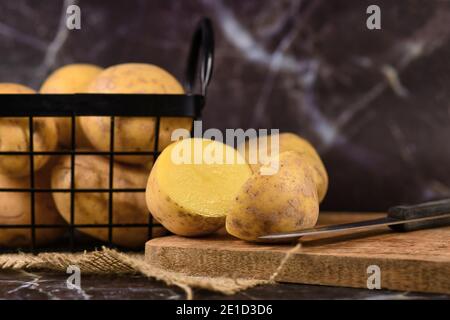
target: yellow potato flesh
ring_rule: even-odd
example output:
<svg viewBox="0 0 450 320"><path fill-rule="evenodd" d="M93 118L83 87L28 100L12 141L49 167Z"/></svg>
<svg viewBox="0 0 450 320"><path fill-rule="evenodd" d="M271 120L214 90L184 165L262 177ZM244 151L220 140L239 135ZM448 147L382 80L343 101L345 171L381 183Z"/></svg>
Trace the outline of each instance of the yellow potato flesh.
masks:
<svg viewBox="0 0 450 320"><path fill-rule="evenodd" d="M175 234L187 236L195 236L209 234L224 226L225 218L231 207L240 188L251 175L252 173L250 168L236 150L221 143L209 140L195 139L186 139L171 145L165 149L158 159L150 175L147 187L146 199L149 210L164 226ZM173 160L172 156L180 150L191 150L191 156L186 158L194 161L195 147L196 142L205 155L209 154L207 150L221 150L224 158L228 152L236 160L230 165L223 161L219 163L187 163L180 164ZM222 157L217 156L217 161Z"/></svg>
<svg viewBox="0 0 450 320"><path fill-rule="evenodd" d="M229 207L241 185L250 177L251 173L250 168L241 157L241 164L225 164L226 161L225 156L226 152L236 154L235 150L227 145L209 140L205 140L193 139L200 142L204 150L210 144L214 144L219 148L223 150L223 164L186 164L178 165L173 163L170 156L174 146L170 147L161 155L160 166L157 177L163 191L172 199L177 203L181 204L189 211L208 216L222 216L227 214ZM193 146L192 140L183 140L180 144ZM192 155L191 160L194 160Z"/></svg>

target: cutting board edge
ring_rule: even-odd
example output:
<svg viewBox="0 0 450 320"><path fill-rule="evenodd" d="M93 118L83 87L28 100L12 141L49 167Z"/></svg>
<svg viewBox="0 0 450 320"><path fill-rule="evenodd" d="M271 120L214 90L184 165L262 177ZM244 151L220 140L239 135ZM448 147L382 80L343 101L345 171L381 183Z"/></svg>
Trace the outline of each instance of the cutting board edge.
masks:
<svg viewBox="0 0 450 320"><path fill-rule="evenodd" d="M445 263L433 261L377 258L370 257L336 256L296 252L288 261L276 280L282 282L361 288L367 288L367 266L372 265L378 265L381 270L381 288L392 290L426 292L450 294L450 261ZM254 252L242 250L220 250L212 248L161 247L155 246L149 241L146 245L146 260L150 265L167 270L193 276L205 276L220 277L268 279L285 254L279 251L258 251ZM240 261L240 265L234 267L232 273L225 270L236 261ZM250 261L255 268L248 269L244 263ZM184 266L189 266L190 273ZM209 263L205 261L213 259ZM448 281L440 281L445 278Z"/></svg>

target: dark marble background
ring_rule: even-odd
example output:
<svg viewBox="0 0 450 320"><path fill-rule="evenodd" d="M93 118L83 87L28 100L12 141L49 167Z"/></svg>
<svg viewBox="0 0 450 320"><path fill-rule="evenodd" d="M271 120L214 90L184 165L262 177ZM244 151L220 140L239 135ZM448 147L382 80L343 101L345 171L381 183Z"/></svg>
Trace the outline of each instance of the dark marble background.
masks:
<svg viewBox="0 0 450 320"><path fill-rule="evenodd" d="M81 289L68 289L66 282L68 275L61 273L4 270L0 273L0 298L10 300L62 300L66 299L77 300L179 300L186 299L185 293L177 287L167 285L162 282L147 278L140 275L102 275L82 275ZM405 292L382 290L372 290L352 288L346 288L310 285L285 284L259 286L231 295L225 295L205 290L194 289L193 296L196 300L263 300L267 299L274 300L280 299L295 300L321 300L325 299L352 300L415 300L419 299L448 300L450 296L438 294Z"/></svg>
<svg viewBox="0 0 450 320"><path fill-rule="evenodd" d="M432 0L370 0L283 0L232 0L147 1L129 0L99 1L8 0L0 2L0 81L17 82L37 88L49 72L62 65L77 62L88 62L107 66L124 62L147 62L161 65L181 79L188 48L190 34L200 17L206 15L213 20L217 38L215 70L204 115L205 127L230 128L238 127L273 128L296 132L311 140L321 152L330 175L330 190L323 208L350 210L381 210L393 204L450 196L450 13L450 1ZM74 3L82 8L82 30L70 32L65 26L65 8ZM382 11L382 30L369 31L366 27L366 9L369 4L378 4Z"/></svg>

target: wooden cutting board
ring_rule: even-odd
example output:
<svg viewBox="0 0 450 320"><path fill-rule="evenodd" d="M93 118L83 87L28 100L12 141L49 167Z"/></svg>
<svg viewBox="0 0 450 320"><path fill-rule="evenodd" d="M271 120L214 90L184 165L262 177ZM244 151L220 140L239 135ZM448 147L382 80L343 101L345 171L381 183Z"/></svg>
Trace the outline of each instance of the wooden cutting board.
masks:
<svg viewBox="0 0 450 320"><path fill-rule="evenodd" d="M367 288L368 277L372 276L369 282L373 284L375 276L369 266L378 266L380 271L380 283L382 289L409 291L443 293L450 294L450 227L445 227L406 233L395 233L386 228L368 231L305 237L301 240L302 246L293 252L276 278L280 282ZM188 238L173 236L158 238L148 241L146 245L146 258L148 263L154 266L189 275L199 276L268 279L276 270L283 258L294 245L272 245L254 244L235 239L222 231L212 236L201 238ZM381 217L385 214L367 213L322 213L319 220L320 225L350 222Z"/></svg>

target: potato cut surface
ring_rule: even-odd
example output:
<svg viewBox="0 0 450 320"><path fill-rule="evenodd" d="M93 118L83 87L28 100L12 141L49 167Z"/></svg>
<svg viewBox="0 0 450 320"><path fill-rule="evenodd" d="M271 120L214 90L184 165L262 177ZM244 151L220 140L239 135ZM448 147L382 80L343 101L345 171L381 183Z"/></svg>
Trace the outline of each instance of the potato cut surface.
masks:
<svg viewBox="0 0 450 320"><path fill-rule="evenodd" d="M157 177L161 190L165 193L175 202L181 205L189 211L206 216L222 216L226 215L239 189L251 175L251 170L242 157L231 147L221 143L203 139L187 139L168 147L158 159L159 165ZM203 151L203 163L178 164L173 161L173 157L183 156L183 151L191 150L190 158L184 154L186 161L195 162L195 158ZM233 155L234 163L227 163L226 154ZM197 151L196 146L201 150ZM213 161L212 157L218 161Z"/></svg>

